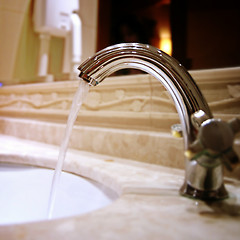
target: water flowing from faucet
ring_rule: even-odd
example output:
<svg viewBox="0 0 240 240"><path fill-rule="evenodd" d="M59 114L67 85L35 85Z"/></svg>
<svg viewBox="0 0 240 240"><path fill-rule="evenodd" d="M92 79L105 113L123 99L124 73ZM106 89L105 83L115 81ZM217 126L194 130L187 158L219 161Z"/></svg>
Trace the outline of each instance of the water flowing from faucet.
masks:
<svg viewBox="0 0 240 240"><path fill-rule="evenodd" d="M48 208L48 218L51 219L53 214L54 207L56 199L57 188L59 183L62 170L64 161L65 159L68 146L73 126L75 121L77 117L77 115L83 103L86 98L89 91L89 86L86 82L81 80L77 91L75 94L71 107L71 109L68 118L67 125L65 130L65 134L61 144L57 163L54 173L50 194Z"/></svg>

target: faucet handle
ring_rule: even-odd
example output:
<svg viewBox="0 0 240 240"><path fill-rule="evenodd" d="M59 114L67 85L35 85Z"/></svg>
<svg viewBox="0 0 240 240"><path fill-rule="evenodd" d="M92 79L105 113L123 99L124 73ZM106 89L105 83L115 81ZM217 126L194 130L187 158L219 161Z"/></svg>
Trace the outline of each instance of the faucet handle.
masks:
<svg viewBox="0 0 240 240"><path fill-rule="evenodd" d="M234 134L238 134L236 133L240 132L240 119L238 118L234 118L228 121L230 127L234 133Z"/></svg>
<svg viewBox="0 0 240 240"><path fill-rule="evenodd" d="M193 116L194 124L195 122L195 127L198 131L196 140L190 145L188 150L185 151L185 155L188 159L193 160L201 161L201 157L204 156L209 160L220 160L225 165L228 170L232 170L232 166L240 162L237 155L233 149L233 145L235 134L240 131L240 119L236 118L231 120L228 122L223 121L219 119L207 119L206 120L207 116L203 114L201 118L197 118ZM216 164L216 161L211 161L213 165Z"/></svg>
<svg viewBox="0 0 240 240"><path fill-rule="evenodd" d="M209 119L209 117L203 110L199 110L197 111L191 115L191 120L192 124L197 131L201 126L202 123L208 119Z"/></svg>

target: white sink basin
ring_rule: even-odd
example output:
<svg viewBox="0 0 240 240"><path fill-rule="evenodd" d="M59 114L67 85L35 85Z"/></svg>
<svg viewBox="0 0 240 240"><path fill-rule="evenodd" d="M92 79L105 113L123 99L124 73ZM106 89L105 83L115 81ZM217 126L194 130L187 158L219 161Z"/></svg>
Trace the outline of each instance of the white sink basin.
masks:
<svg viewBox="0 0 240 240"><path fill-rule="evenodd" d="M51 185L54 171L49 169L33 167L29 166L8 164L0 163L0 225L10 224L30 222L48 219L48 204ZM79 176L64 172L62 172L61 181L57 190L56 201L53 212L52 219L82 214L104 207L111 203L118 197L116 193L100 184L91 180L83 178Z"/></svg>

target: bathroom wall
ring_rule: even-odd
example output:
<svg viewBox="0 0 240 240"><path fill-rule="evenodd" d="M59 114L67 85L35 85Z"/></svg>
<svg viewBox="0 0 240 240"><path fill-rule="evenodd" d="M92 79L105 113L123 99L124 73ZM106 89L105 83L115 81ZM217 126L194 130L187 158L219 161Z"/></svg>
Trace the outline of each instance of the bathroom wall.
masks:
<svg viewBox="0 0 240 240"><path fill-rule="evenodd" d="M19 42L21 38L21 33L23 26L24 19L26 11L29 5L30 0L21 0L17 1L13 0L2 0L0 3L0 32L1 30L0 39L1 44L0 47L1 56L0 54L0 82L12 81L13 80L15 65L15 61L18 49Z"/></svg>
<svg viewBox="0 0 240 240"><path fill-rule="evenodd" d="M1 44L0 49L1 53L0 60L0 82L6 85L30 82L44 81L45 80L37 77L37 70L39 47L39 40L38 35L34 32L32 19L33 15L33 0L2 0L0 3L0 32L1 30L0 40ZM98 0L80 0L80 8L79 12L82 22L83 43L82 50L83 48L82 58L83 60L94 54L96 50L97 17L98 5ZM55 76L55 80L60 80L64 79L67 80L67 78L62 72L62 68L64 40L63 38L52 37L50 44L50 62L48 71Z"/></svg>

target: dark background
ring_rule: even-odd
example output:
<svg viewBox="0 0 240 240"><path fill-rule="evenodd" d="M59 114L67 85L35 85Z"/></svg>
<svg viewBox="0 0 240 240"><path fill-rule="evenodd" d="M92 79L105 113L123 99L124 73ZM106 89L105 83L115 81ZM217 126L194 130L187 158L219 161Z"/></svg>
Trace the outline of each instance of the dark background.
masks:
<svg viewBox="0 0 240 240"><path fill-rule="evenodd" d="M161 23L169 26L171 32L172 44L172 56L182 63L188 69L201 69L216 68L240 66L240 1L236 0L203 0L199 1L191 0L123 0L119 1L113 0L99 0L98 35L97 50L100 50L110 45L123 42L137 42L146 43L158 47L159 39L158 33Z"/></svg>

